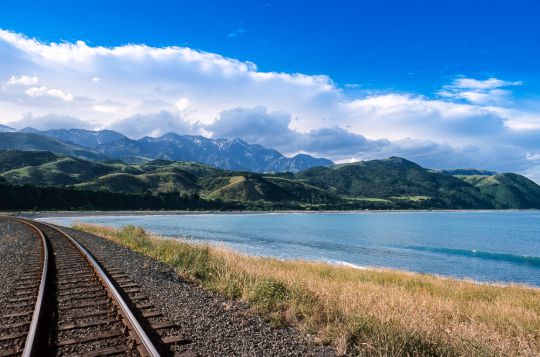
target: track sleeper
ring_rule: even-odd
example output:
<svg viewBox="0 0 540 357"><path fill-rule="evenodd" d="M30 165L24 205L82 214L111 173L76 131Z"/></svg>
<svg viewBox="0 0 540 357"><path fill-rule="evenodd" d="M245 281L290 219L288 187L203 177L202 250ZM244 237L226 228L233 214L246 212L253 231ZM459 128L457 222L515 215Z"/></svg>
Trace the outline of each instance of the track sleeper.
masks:
<svg viewBox="0 0 540 357"><path fill-rule="evenodd" d="M144 312L143 311L142 316L147 318L150 317L155 317L162 316L162 313L158 311L152 311L148 312Z"/></svg>
<svg viewBox="0 0 540 357"><path fill-rule="evenodd" d="M106 348L100 349L98 350L85 352L84 355L86 357L111 356L109 355L125 354L131 350L126 346L121 345L123 346L117 346ZM73 357L80 356L80 354L71 354L69 355L64 356L66 357Z"/></svg>
<svg viewBox="0 0 540 357"><path fill-rule="evenodd" d="M0 330L4 330L16 328L23 327L28 325L31 323L28 321L22 321L24 322L20 322L7 324L0 325Z"/></svg>
<svg viewBox="0 0 540 357"><path fill-rule="evenodd" d="M0 336L0 341L6 341L23 338L26 337L27 333L25 332L21 332L19 333L15 333L7 335Z"/></svg>
<svg viewBox="0 0 540 357"><path fill-rule="evenodd" d="M0 351L0 357L15 356L21 355L23 351L22 349L18 348L14 349L11 349Z"/></svg>
<svg viewBox="0 0 540 357"><path fill-rule="evenodd" d="M93 311L80 313L78 314L74 314L63 317L68 320L73 319L78 319L88 317L92 317L102 315L112 314L115 313L113 310L95 310Z"/></svg>
<svg viewBox="0 0 540 357"><path fill-rule="evenodd" d="M95 326L104 325L116 322L118 320L114 318L108 318L110 319L100 320L95 320L79 322L75 322L59 326L58 329L60 331L70 330L78 328L90 327Z"/></svg>
<svg viewBox="0 0 540 357"><path fill-rule="evenodd" d="M33 314L33 310L28 310L30 311L26 311L13 313L2 315L2 318L8 318L17 317L28 316Z"/></svg>
<svg viewBox="0 0 540 357"><path fill-rule="evenodd" d="M174 335L172 336L166 336L161 338L161 342L164 344L168 345L169 344L186 344L191 343L191 340L180 335Z"/></svg>
<svg viewBox="0 0 540 357"><path fill-rule="evenodd" d="M90 336L81 337L62 340L58 342L58 346L63 347L61 346L66 346L75 344L79 344L86 343L94 341L101 340L114 337L122 336L123 332L119 330L113 330L105 333L97 334Z"/></svg>

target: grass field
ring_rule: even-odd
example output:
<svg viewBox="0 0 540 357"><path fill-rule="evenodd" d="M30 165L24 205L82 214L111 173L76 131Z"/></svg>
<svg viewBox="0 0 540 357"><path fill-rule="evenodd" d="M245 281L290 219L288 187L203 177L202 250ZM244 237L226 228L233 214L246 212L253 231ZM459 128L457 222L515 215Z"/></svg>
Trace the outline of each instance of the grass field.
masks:
<svg viewBox="0 0 540 357"><path fill-rule="evenodd" d="M286 261L248 256L221 247L162 238L149 235L142 228L130 226L118 229L82 224L73 227L106 238L176 267L180 275L206 288L220 293L229 298L249 302L255 312L264 315L275 325L291 325L322 343L333 345L338 353L366 356L456 356L461 355L472 356L540 356L540 289L514 285L507 286L491 285L396 271L368 269L364 270L307 261Z"/></svg>

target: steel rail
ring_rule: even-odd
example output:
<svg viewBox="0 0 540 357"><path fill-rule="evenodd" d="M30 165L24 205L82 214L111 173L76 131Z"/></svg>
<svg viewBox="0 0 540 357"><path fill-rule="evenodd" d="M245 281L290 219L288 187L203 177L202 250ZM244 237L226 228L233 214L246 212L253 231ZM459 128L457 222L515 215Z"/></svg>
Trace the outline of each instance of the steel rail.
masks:
<svg viewBox="0 0 540 357"><path fill-rule="evenodd" d="M77 249L81 252L83 256L89 263L94 270L105 287L109 292L113 301L116 302L121 313L126 319L132 330L140 341L145 353L150 357L156 357L161 356L142 327L112 282L92 255L76 240L60 229L52 225L42 222L38 223L46 226L56 231L65 237L74 244Z"/></svg>
<svg viewBox="0 0 540 357"><path fill-rule="evenodd" d="M2 216L1 218L9 220L13 220L21 223L36 231L42 243L42 251L43 255L41 279L39 287L34 310L22 354L23 357L30 357L38 355L37 334L38 329L42 323L42 311L44 307L44 298L48 273L49 253L46 239L42 231L34 225L28 221L16 218Z"/></svg>

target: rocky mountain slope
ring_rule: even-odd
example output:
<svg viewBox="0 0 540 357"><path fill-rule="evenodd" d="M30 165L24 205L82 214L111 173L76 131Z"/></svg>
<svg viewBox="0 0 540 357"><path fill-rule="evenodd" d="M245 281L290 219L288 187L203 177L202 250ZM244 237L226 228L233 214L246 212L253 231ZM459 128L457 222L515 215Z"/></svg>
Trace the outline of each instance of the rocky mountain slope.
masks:
<svg viewBox="0 0 540 357"><path fill-rule="evenodd" d="M158 159L196 162L224 169L235 170L243 170L255 172L297 172L316 166L329 166L334 163L328 159L316 158L303 154L288 158L275 150L254 144L249 144L240 139L212 139L201 136L180 135L175 133L169 133L158 138L146 137L136 140L132 140L121 134L111 130L93 131L78 129L56 129L41 131L31 128L26 128L17 133L6 133L10 135L0 147L2 149L29 150L46 150L51 152L89 159L101 159L112 158L131 163L140 163ZM43 137L39 140L33 135L38 135Z"/></svg>

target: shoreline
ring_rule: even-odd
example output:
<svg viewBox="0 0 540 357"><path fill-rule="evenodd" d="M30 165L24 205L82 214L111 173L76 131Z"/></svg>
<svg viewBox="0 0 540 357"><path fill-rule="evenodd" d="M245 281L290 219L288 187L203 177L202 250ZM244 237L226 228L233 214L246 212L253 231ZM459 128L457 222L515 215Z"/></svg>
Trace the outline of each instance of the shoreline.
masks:
<svg viewBox="0 0 540 357"><path fill-rule="evenodd" d="M301 263L324 264L338 268L343 267L363 271L404 274L430 277L438 279L468 283L505 288L506 287L515 286L527 289L531 289L540 290L540 286L517 282L505 281L485 281L477 280L471 277L463 277L425 272L420 272L386 266L360 265L346 261L322 259L294 258L282 258L270 255L257 255L236 249L224 243L216 241L210 241L182 236L168 236L160 235L144 228L149 233L154 236L164 239L170 239L178 242L187 244L206 245L216 249L224 249L229 250L235 254L253 258L270 259L274 259L284 263ZM122 229L123 227L118 228L101 224L81 223L93 225L110 229ZM73 225L80 224L75 222Z"/></svg>
<svg viewBox="0 0 540 357"><path fill-rule="evenodd" d="M412 353L444 355L472 355L483 351L487 355L502 355L537 354L539 337L536 333L540 327L540 288L518 284L491 284L427 274L373 268L361 269L345 265L299 260L285 260L252 256L223 247L155 236L138 227L110 228L103 226L82 224L73 228L97 235L170 265L182 276L205 288L231 299L249 303L254 310L280 325L290 325L322 341L327 341L339 351L356 353L365 352L374 347L380 350L398 350ZM512 326L504 323L511 320Z"/></svg>
<svg viewBox="0 0 540 357"><path fill-rule="evenodd" d="M127 210L123 211L87 211L6 211L0 212L0 215L8 215L19 216L27 218L62 217L66 217L81 216L85 217L92 216L163 216L186 215L264 215L287 214L365 214L392 213L440 213L467 212L478 213L501 212L539 212L540 209L442 209L438 210L432 209L412 209L408 210L323 210L319 211L303 210L283 210L261 211L252 211L248 210L240 211L188 211L184 210L154 211L150 210L146 211L131 211Z"/></svg>
<svg viewBox="0 0 540 357"><path fill-rule="evenodd" d="M511 279L497 274L484 276L465 271L457 271L453 269L434 270L422 267L394 264L385 264L381 262L359 259L343 256L339 260L339 257L323 252L319 254L281 254L270 251L251 251L247 243L238 247L226 238L222 239L213 236L209 237L202 235L194 236L186 235L179 231L166 235L167 239L172 239L194 244L207 244L217 247L224 246L236 252L253 257L273 258L285 261L294 261L298 260L329 264L335 266L347 266L359 269L382 270L434 276L443 279L452 279L472 282L476 284L484 284L500 286L516 285L534 288L540 288L535 279ZM217 216L225 216L230 215L232 220L235 216L274 216L294 214L304 215L320 214L361 215L365 213L394 214L401 214L405 213L414 214L419 212L400 211L378 212L358 212L354 211L344 212L293 212L289 211L275 212L202 212L180 211L154 211L150 212L130 211L115 212L116 214L100 211L87 211L83 212L57 212L57 214L50 214L50 212L41 212L30 217L37 220L66 220L63 224L70 225L95 220L95 224L108 225L109 219L102 219L100 224L100 217L108 217L113 221L117 218L125 217L130 221L137 222L138 217L152 219L151 217L186 217ZM517 256L523 260L530 258L538 260L537 256ZM470 211L452 210L443 213L458 213L462 212L469 213ZM478 252L476 248L471 248L469 252L474 255ZM494 211L472 211L475 213L484 213L488 214ZM162 235L159 231L151 234ZM429 213L432 211L424 211L420 213ZM490 254L490 251L480 253ZM80 222L76 221L79 216Z"/></svg>

